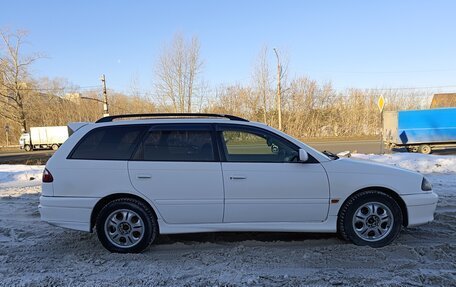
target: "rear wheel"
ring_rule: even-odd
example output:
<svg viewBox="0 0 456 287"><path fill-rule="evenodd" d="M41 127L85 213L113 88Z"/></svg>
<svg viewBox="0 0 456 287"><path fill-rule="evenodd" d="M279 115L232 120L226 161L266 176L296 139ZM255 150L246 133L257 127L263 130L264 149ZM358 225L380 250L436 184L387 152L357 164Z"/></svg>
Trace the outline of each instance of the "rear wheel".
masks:
<svg viewBox="0 0 456 287"><path fill-rule="evenodd" d="M401 209L395 200L390 196L384 193L377 191L364 191L348 199L342 208L339 214L338 225L339 232L341 236L357 245L365 245L373 247L382 247L391 243L399 235L401 228L403 219Z"/></svg>
<svg viewBox="0 0 456 287"><path fill-rule="evenodd" d="M107 204L100 212L97 218L96 225L97 234L100 241L105 248L112 252L125 253L137 253L141 252L149 246L155 239L158 233L158 223L150 208L141 202L135 199L124 198L115 200Z"/></svg>
<svg viewBox="0 0 456 287"><path fill-rule="evenodd" d="M425 145L420 145L419 149L420 153L426 154L430 154L432 151L432 150L431 146L424 144Z"/></svg>
<svg viewBox="0 0 456 287"><path fill-rule="evenodd" d="M52 150L56 151L59 147L57 144L54 144L51 146Z"/></svg>

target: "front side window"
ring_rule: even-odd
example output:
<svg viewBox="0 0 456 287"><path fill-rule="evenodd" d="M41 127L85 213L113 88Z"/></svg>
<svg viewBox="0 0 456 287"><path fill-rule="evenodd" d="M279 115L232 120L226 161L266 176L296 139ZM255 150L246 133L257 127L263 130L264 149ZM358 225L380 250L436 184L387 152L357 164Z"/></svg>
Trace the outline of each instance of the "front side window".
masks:
<svg viewBox="0 0 456 287"><path fill-rule="evenodd" d="M225 147L226 160L229 162L297 162L298 158L298 151L283 139L260 131L247 131L230 129L222 131L222 137Z"/></svg>
<svg viewBox="0 0 456 287"><path fill-rule="evenodd" d="M116 126L96 128L87 134L80 142L73 151L69 158L73 159L102 160L129 160L138 143L140 136L145 128L144 126L126 125L124 126Z"/></svg>
<svg viewBox="0 0 456 287"><path fill-rule="evenodd" d="M180 130L152 130L146 137L139 152L143 154L138 158L147 161L215 161L214 149L211 131L193 130L188 130L182 129Z"/></svg>

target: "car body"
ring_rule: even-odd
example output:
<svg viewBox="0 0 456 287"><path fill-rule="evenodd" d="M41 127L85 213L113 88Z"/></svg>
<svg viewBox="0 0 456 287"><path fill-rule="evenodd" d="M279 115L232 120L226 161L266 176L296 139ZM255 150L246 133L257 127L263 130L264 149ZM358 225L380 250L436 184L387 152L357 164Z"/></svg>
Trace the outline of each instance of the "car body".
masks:
<svg viewBox="0 0 456 287"><path fill-rule="evenodd" d="M395 239L401 227L415 226L432 221L438 198L423 175L407 170L365 161L327 156L286 134L264 124L222 116L222 118L187 118L166 117L116 121L107 120L83 125L59 148L46 165L40 200L40 211L42 220L58 226L90 232L95 228L104 246L113 252L141 252L159 234L232 231L316 232L338 233L357 244L378 247L388 244ZM125 234L135 229L141 230L130 238ZM111 237L123 238L120 243ZM127 221L130 216L134 222Z"/></svg>

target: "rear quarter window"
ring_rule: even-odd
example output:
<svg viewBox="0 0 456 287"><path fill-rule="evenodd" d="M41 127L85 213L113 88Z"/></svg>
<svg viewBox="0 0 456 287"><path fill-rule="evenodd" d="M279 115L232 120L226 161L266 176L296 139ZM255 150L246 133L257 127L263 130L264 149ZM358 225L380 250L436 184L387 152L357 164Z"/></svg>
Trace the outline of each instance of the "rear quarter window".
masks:
<svg viewBox="0 0 456 287"><path fill-rule="evenodd" d="M113 126L96 128L92 130L80 140L68 157L70 159L102 160L129 160L139 141L141 136L146 128L146 126L130 125L125 125L123 126Z"/></svg>

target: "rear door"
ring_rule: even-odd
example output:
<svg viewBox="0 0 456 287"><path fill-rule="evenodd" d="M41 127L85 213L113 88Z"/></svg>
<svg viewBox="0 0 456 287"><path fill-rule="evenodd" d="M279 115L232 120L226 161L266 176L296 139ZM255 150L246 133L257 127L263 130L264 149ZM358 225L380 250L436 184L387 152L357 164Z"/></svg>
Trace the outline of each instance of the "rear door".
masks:
<svg viewBox="0 0 456 287"><path fill-rule="evenodd" d="M219 125L217 130L224 157L222 165L225 190L225 207L224 222L323 222L327 217L329 205L329 186L326 172L320 163L312 158L306 163L298 162L298 147L284 139L268 131L259 128L230 125Z"/></svg>
<svg viewBox="0 0 456 287"><path fill-rule="evenodd" d="M128 166L131 182L137 190L153 201L163 219L169 224L218 223L222 222L224 194L221 165L215 141L215 133L212 125L204 124L162 124L160 125L153 125L144 138L133 159L129 162Z"/></svg>

